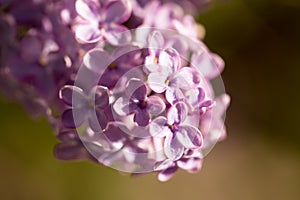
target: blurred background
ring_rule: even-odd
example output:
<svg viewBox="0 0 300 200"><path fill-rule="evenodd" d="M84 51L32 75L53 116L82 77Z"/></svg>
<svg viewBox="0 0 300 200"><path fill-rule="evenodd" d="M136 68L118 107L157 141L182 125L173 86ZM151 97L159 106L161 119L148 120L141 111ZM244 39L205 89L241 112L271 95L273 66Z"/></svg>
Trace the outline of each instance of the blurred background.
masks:
<svg viewBox="0 0 300 200"><path fill-rule="evenodd" d="M232 102L227 114L226 122L228 131L228 137L224 142L217 144L211 153L207 156L202 170L197 175L180 172L170 181L166 183L161 183L156 180L155 174L133 178L110 169L88 162L63 162L56 160L53 156L52 148L57 142L53 135L51 128L45 120L33 120L29 118L21 107L0 97L1 126L0 153L0 199L7 200L35 200L39 199L50 200L76 200L121 199L125 200L154 199L198 199L221 200L263 200L267 199L278 200L286 199L291 200L296 200L300 199L300 84L300 0L220 0L214 2L210 8L199 14L198 21L206 27L207 34L205 41L211 50L221 55L226 60L226 67L223 77L227 92L232 96Z"/></svg>

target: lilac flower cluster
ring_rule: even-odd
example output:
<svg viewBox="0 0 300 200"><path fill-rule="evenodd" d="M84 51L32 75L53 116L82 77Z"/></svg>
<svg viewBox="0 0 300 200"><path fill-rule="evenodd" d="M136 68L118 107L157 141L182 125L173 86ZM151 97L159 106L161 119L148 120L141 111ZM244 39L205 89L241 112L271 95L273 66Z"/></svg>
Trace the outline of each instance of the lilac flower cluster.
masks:
<svg viewBox="0 0 300 200"><path fill-rule="evenodd" d="M184 8L177 1L105 0L0 0L0 25L3 35L0 39L1 54L0 59L0 88L11 98L18 100L33 115L44 115L52 125L60 142L55 148L55 156L62 160L77 160L87 159L131 174L158 172L158 180L165 181L170 179L178 168L194 173L200 170L204 157L215 144L226 137L223 115L229 103L229 97L225 93L216 97L211 81L219 79L225 64L220 57L209 50L201 40L204 36L204 30ZM194 1L184 1L189 4Z"/></svg>

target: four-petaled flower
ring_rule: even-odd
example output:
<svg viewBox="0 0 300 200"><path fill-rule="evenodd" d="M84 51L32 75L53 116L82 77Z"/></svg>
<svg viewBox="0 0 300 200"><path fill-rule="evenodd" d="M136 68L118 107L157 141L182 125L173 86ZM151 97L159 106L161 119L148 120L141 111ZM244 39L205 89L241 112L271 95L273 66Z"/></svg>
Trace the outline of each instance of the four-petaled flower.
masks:
<svg viewBox="0 0 300 200"><path fill-rule="evenodd" d="M134 121L140 126L147 126L151 119L151 115L158 115L165 110L165 103L160 97L156 96L151 96L147 97L147 87L144 82L138 79L129 79L127 86L125 90L125 96L117 99L113 107L115 112L121 116L126 116L134 113Z"/></svg>
<svg viewBox="0 0 300 200"><path fill-rule="evenodd" d="M188 113L188 109L185 103L179 102L172 106L169 110L167 114L167 118L162 116L158 117L151 122L149 129L151 135L157 137L165 137L164 144L164 152L168 159L173 160L177 160L181 158L186 150L191 150L200 148L203 142L203 138L201 132L195 127L188 124L184 122L187 117Z"/></svg>
<svg viewBox="0 0 300 200"><path fill-rule="evenodd" d="M182 100L184 97L182 90L188 90L197 87L200 82L200 74L194 69L190 67L184 67L179 70L181 63L181 59L178 53L175 49L169 48L164 51L160 56L161 61L156 70L151 72L148 77L149 86L153 91L157 93L161 93L165 92L165 96L167 100L170 104L174 104L177 100Z"/></svg>
<svg viewBox="0 0 300 200"><path fill-rule="evenodd" d="M87 120L91 129L95 131L102 131L106 126L107 122L107 118L103 110L109 105L109 101L108 88L101 86L96 86L92 88L87 96L82 89L76 86L66 85L60 90L59 95L60 99L62 99L66 105L70 106L72 107L65 110L62 115L62 121L63 125L67 128L76 128L80 126Z"/></svg>
<svg viewBox="0 0 300 200"><path fill-rule="evenodd" d="M128 0L110 1L104 3L96 0L77 0L76 5L76 10L79 15L79 22L74 26L76 36L78 40L84 43L92 43L97 42L103 38L107 40L110 44L116 45L123 44L129 41L130 37L130 33L119 33L129 31L125 26L119 25L128 20L131 14L132 10L131 4Z"/></svg>

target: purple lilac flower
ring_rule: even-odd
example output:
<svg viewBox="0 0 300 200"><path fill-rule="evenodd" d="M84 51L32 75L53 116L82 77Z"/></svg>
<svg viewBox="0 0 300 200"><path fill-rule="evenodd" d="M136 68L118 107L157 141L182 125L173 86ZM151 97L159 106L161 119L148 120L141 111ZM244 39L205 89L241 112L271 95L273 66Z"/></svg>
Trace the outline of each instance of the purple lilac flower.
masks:
<svg viewBox="0 0 300 200"><path fill-rule="evenodd" d="M79 18L78 22L74 27L75 33L78 40L84 43L92 43L97 42L102 39L105 39L112 44L115 45L123 44L129 41L130 35L126 33L120 34L119 33L129 30L125 26L120 25L129 19L132 10L131 5L128 0L111 1L107 2L101 2L94 0L76 0L76 10L80 18Z"/></svg>
<svg viewBox="0 0 300 200"><path fill-rule="evenodd" d="M130 45L126 45L117 48L111 53L104 50L96 49L92 51L85 57L84 62L85 66L89 69L97 74L99 79L99 84L107 87L111 90L121 78L125 78L124 74L128 72L132 69L137 67L141 65L143 61L141 58L142 51L136 46ZM139 69L134 69L134 77L143 77Z"/></svg>
<svg viewBox="0 0 300 200"><path fill-rule="evenodd" d="M66 67L66 61L63 55L57 52L58 45L52 40L46 37L46 39L43 35L33 30L21 39L20 44L20 48L18 52L10 58L8 65L8 70L11 75L18 80L29 85L33 86L39 93L42 97L48 100L55 98L59 89L62 85L68 78L68 74L70 74L72 70L70 66ZM28 47L30 47L31 51L28 51Z"/></svg>
<svg viewBox="0 0 300 200"><path fill-rule="evenodd" d="M221 74L222 70L223 71L225 63L224 62L221 57L213 53L210 53L205 47L201 50L203 51L199 51L196 53L194 53L191 59L191 66L197 70L199 72L207 79L209 80L214 78Z"/></svg>
<svg viewBox="0 0 300 200"><path fill-rule="evenodd" d="M176 160L180 159L183 155L185 150L191 150L200 148L203 142L202 134L197 128L190 125L183 123L187 117L188 113L188 109L184 102L178 102L172 106L169 110L167 114L167 118L162 116L155 119L153 121L150 125L149 129L150 133L155 137L165 137L164 146L164 152L168 159L172 160Z"/></svg>
<svg viewBox="0 0 300 200"><path fill-rule="evenodd" d="M185 55L187 54L187 42L182 39L182 38L174 36L167 40L165 40L161 32L157 31L153 31L148 37L148 49L149 54L145 59L145 72L148 73L155 71L157 71L158 64L162 63L163 65L167 55L165 55L166 52L171 54L175 54L175 55L176 57L180 56L176 54ZM172 48L176 50L177 51L173 51L169 49ZM147 37L148 36L143 35L143 37ZM181 59L179 58L176 60L178 61Z"/></svg>
<svg viewBox="0 0 300 200"><path fill-rule="evenodd" d="M203 148L205 149L212 148L214 144L218 141L224 140L226 137L226 129L224 123L224 114L229 105L230 101L230 99L229 95L225 94L224 94L215 99L215 106L204 114L200 123L200 129L203 134L204 138Z"/></svg>
<svg viewBox="0 0 300 200"><path fill-rule="evenodd" d="M201 115L205 113L214 106L214 101L210 100L212 99L208 97L203 88L199 87L200 88L194 88L187 91L186 91L184 95L185 95L187 104L189 107L189 111L192 112L199 112L200 116Z"/></svg>
<svg viewBox="0 0 300 200"><path fill-rule="evenodd" d="M158 115L165 110L165 103L160 97L156 96L151 96L147 97L147 87L144 82L138 79L130 79L127 86L125 90L126 96L118 98L114 105L114 109L117 114L122 116L126 116L134 113L134 121L140 126L147 126L150 121L152 115Z"/></svg>
<svg viewBox="0 0 300 200"><path fill-rule="evenodd" d="M199 31L199 26L189 12L182 6L196 1L156 0L152 1L134 0L38 0L0 0L0 27L5 30L1 35L0 44L1 55L0 60L0 87L9 93L11 97L19 101L33 113L43 113L57 132L56 136L60 141L54 152L57 158L63 160L81 160L86 159L130 173L146 173L152 171L158 171L158 180L165 181L172 177L179 168L192 173L201 169L203 158L217 141L224 139L226 133L223 121L223 115L229 103L229 98L226 94L216 98L210 80L216 78L224 68L224 61L218 56L210 52L202 41L205 31ZM131 27L140 28L135 35L127 29ZM173 31L152 31L156 28L170 29Z"/></svg>
<svg viewBox="0 0 300 200"><path fill-rule="evenodd" d="M105 127L107 123L107 119L103 111L107 107L109 103L108 89L102 86L96 86L90 91L88 95L85 94L83 90L75 86L67 85L60 90L59 97L63 100L65 104L71 107L71 108L65 110L62 115L62 121L63 125L67 128L75 128L81 126L87 119L91 128L95 131L101 131Z"/></svg>
<svg viewBox="0 0 300 200"><path fill-rule="evenodd" d="M175 173L179 168L184 170L190 173L196 173L201 169L203 161L203 157L201 153L199 151L195 150L196 151L191 151L187 153L181 158L180 159L175 161L168 159L165 160L160 162L157 162L155 166L155 171L159 171L158 176L158 180L162 181L163 182L167 181L174 176Z"/></svg>
<svg viewBox="0 0 300 200"><path fill-rule="evenodd" d="M168 102L172 104L176 101L185 98L181 89L186 90L192 89L198 85L200 81L200 77L198 73L192 68L188 67L184 67L179 69L181 61L179 56L176 50L172 49L168 49L162 53L159 58L160 60L159 64L155 69L152 64L148 69L151 67L152 72L149 74L148 79L149 86L154 92L161 93L165 92L165 95Z"/></svg>

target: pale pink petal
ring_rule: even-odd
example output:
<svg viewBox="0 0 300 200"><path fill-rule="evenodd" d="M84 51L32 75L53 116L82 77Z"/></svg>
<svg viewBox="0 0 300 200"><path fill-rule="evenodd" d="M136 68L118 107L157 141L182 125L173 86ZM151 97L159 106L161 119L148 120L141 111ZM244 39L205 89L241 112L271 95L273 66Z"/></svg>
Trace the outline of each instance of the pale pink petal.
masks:
<svg viewBox="0 0 300 200"><path fill-rule="evenodd" d="M112 60L110 56L107 51L102 50L98 49L94 49L84 56L83 62L87 68L98 74L99 74L99 79L100 79L104 71L108 68L109 64L111 64Z"/></svg>
<svg viewBox="0 0 300 200"><path fill-rule="evenodd" d="M164 102L160 97L156 96L150 96L149 98L148 96L147 103L147 108L150 114L153 115L157 115L159 114L165 110L166 106Z"/></svg>
<svg viewBox="0 0 300 200"><path fill-rule="evenodd" d="M165 91L167 86L166 83L166 82L168 75L163 73L150 73L148 77L148 79L149 87L154 91L158 93L161 93Z"/></svg>
<svg viewBox="0 0 300 200"><path fill-rule="evenodd" d="M168 124L179 124L183 122L186 118L188 113L188 109L185 103L181 102L177 102L179 103L174 104L169 110L167 114L168 122Z"/></svg>
<svg viewBox="0 0 300 200"><path fill-rule="evenodd" d="M116 46L123 45L124 45L130 42L131 38L131 34L129 30L124 26L115 24L116 25L110 25L107 30L103 32L105 39L111 44Z"/></svg>
<svg viewBox="0 0 300 200"><path fill-rule="evenodd" d="M93 21L97 20L99 16L98 17L97 10L97 6L99 9L99 5L97 1L89 1L88 4L83 0L77 0L75 4L76 11L79 15L81 17L89 21Z"/></svg>
<svg viewBox="0 0 300 200"><path fill-rule="evenodd" d="M105 21L109 23L113 22L116 23L120 24L128 20L131 14L132 9L131 2L128 1L130 0L121 0L117 1L114 1L107 5L106 12L106 17Z"/></svg>
<svg viewBox="0 0 300 200"><path fill-rule="evenodd" d="M181 143L184 146L189 149L193 149L200 148L203 143L203 138L201 133L200 130L192 126L180 126L177 132L176 131L176 135L178 139Z"/></svg>
<svg viewBox="0 0 300 200"><path fill-rule="evenodd" d="M177 160L181 158L184 152L184 147L175 135L171 134L167 136L166 136L164 144L164 150L165 154L169 159L173 160Z"/></svg>
<svg viewBox="0 0 300 200"><path fill-rule="evenodd" d="M82 43L93 43L97 42L102 39L103 35L98 28L98 27L92 24L86 23L88 24L79 24L75 26L74 26L76 38Z"/></svg>

